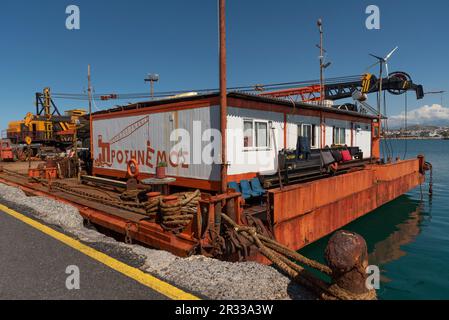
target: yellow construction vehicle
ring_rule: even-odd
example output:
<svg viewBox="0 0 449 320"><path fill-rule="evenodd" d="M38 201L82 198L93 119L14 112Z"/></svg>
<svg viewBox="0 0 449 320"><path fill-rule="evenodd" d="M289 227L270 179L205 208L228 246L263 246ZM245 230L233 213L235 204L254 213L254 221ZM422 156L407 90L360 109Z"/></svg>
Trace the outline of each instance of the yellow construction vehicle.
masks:
<svg viewBox="0 0 449 320"><path fill-rule="evenodd" d="M86 110L80 109L68 110L62 115L51 97L51 92L50 88L45 88L42 93L36 93L36 114L29 112L23 120L8 123L7 137L13 144L17 145L26 144L26 139L31 139L33 147L33 155L37 155L40 148L54 149L55 151L64 150L68 147L72 146L77 121L83 122L83 118L86 114Z"/></svg>

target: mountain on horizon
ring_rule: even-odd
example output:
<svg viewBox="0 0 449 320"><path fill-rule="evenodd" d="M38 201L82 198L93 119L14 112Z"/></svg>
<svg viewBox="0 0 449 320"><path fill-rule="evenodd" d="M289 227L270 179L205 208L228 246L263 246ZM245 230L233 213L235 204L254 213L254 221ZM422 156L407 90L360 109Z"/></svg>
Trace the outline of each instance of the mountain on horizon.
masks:
<svg viewBox="0 0 449 320"><path fill-rule="evenodd" d="M389 117L388 124L391 129L397 129L405 127L405 121L407 118L408 128L413 126L428 127L449 127L449 108L446 108L438 104L434 104L430 106L428 104L417 109L411 110L407 115L407 117L403 111L401 114Z"/></svg>

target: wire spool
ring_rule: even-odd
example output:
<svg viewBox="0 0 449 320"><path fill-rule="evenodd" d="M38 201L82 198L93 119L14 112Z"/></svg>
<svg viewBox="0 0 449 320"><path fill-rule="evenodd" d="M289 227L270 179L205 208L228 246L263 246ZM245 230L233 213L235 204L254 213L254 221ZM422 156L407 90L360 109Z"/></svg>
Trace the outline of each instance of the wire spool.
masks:
<svg viewBox="0 0 449 320"><path fill-rule="evenodd" d="M412 80L410 75L404 72L394 72L389 74L389 77L390 81L403 81L403 82L408 84L412 83ZM403 88L388 89L388 93L395 95L400 95L406 93L409 88L405 87Z"/></svg>

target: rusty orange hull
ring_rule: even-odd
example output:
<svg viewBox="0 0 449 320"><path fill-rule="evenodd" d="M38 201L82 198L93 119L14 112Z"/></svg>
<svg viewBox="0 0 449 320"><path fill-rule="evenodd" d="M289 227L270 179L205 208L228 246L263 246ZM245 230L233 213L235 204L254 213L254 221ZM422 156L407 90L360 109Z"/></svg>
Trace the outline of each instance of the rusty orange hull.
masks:
<svg viewBox="0 0 449 320"><path fill-rule="evenodd" d="M424 182L423 165L423 159L415 159L384 165L371 165L362 170L327 179L286 187L282 190L270 190L270 197L272 205L273 231L277 241L295 250L299 249L326 236L398 197L418 186Z"/></svg>
<svg viewBox="0 0 449 320"><path fill-rule="evenodd" d="M424 158L420 158L383 165L370 165L360 170L333 177L302 184L293 185L269 191L269 212L272 223L272 231L277 241L292 249L297 250L330 234L366 214L406 193L424 182ZM13 180L0 178L0 182L20 187L30 194L47 196L76 206L84 218L95 224L155 248L169 251L183 258L199 251L205 255L212 246L213 238L209 236L216 227L215 212L221 212L223 201L233 202L234 213L227 214L240 224L242 211L240 193L229 193L203 199L192 223L182 234L176 235L164 230L155 222L143 220L133 221L104 209L89 205L83 199L68 195L56 195L37 183L28 183L26 179ZM248 259L266 263L270 263L255 251Z"/></svg>

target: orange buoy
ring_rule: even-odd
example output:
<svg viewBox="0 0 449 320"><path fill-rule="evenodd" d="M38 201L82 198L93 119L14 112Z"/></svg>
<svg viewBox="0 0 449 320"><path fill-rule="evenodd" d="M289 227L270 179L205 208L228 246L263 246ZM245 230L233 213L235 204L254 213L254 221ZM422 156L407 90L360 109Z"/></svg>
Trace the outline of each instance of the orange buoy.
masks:
<svg viewBox="0 0 449 320"><path fill-rule="evenodd" d="M138 162L134 159L133 159L128 162L128 166L127 171L128 175L132 178L136 178L139 174L139 169Z"/></svg>

